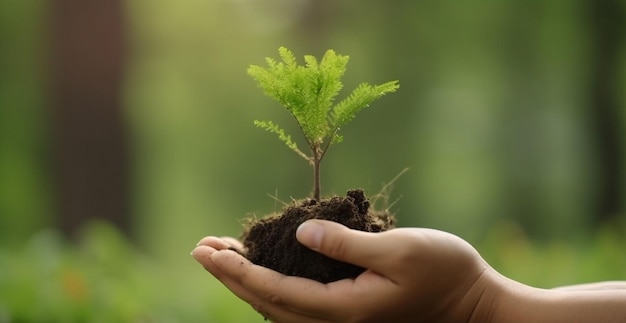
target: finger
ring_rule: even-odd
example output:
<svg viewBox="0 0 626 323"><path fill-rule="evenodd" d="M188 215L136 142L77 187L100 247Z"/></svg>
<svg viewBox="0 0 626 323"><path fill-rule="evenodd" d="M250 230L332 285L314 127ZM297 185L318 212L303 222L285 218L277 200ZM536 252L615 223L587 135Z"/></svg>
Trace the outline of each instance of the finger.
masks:
<svg viewBox="0 0 626 323"><path fill-rule="evenodd" d="M241 299L248 303L258 312L264 317L274 322L292 322L315 323L330 322L327 320L318 318L314 316L303 314L299 312L291 310L280 302L275 302L273 298L268 299L258 295L246 286L242 284L240 279L234 278L220 267L216 277L234 294ZM229 254L225 257L235 262L237 262L241 265L254 267L258 269L268 269L264 267L254 265L243 257L235 253L228 251L224 251Z"/></svg>
<svg viewBox="0 0 626 323"><path fill-rule="evenodd" d="M238 249L236 250L243 251L244 249L244 247L242 243L238 240L234 238L230 237L221 237L221 239L227 243L233 248Z"/></svg>
<svg viewBox="0 0 626 323"><path fill-rule="evenodd" d="M246 288L238 282L227 275L214 263L210 256L218 251L208 246L198 246L192 252L192 256L199 262L221 282L225 286L238 297L249 304L261 315L265 318L274 322L292 322L315 323L328 322L328 321L300 314L292 311L280 305L274 304L267 300L259 297Z"/></svg>
<svg viewBox="0 0 626 323"><path fill-rule="evenodd" d="M248 291L239 284L234 281L229 274L225 273L212 259L211 255L219 251L211 247L203 245L200 245L193 250L191 254L201 265L221 282L237 296L251 305L256 308L261 306L256 304L263 304L263 300L257 297L252 293Z"/></svg>
<svg viewBox="0 0 626 323"><path fill-rule="evenodd" d="M341 224L332 221L320 220L309 220L300 225L297 230L296 235L299 242L308 247L332 258L376 271L385 275L389 269L389 263L388 259L393 252L392 251L397 250L400 242L392 236L385 233L374 233L357 230L352 230Z"/></svg>
<svg viewBox="0 0 626 323"><path fill-rule="evenodd" d="M211 255L218 251L211 247L202 245L197 247L192 251L192 255L197 261L201 263L206 270L210 272L238 297L248 303L265 318L275 322L309 322L311 323L324 322L316 318L305 316L291 311L278 305L272 303L258 297L249 291L229 276L224 274L220 268L211 260Z"/></svg>
<svg viewBox="0 0 626 323"><path fill-rule="evenodd" d="M228 249L228 248L232 246L226 241L222 238L220 238L213 236L209 236L202 238L197 244L197 246L208 246L218 250Z"/></svg>
<svg viewBox="0 0 626 323"><path fill-rule="evenodd" d="M213 262L220 267L220 271L224 274L222 281L225 285L241 298L251 303L262 304L262 303L271 304L272 307L284 308L290 311L304 316L322 319L329 319L332 314L332 309L342 302L335 293L325 285L313 280L291 276L287 276L262 266L255 265L242 256L230 250L225 250L213 253L211 257ZM261 302L258 300L266 300Z"/></svg>
<svg viewBox="0 0 626 323"><path fill-rule="evenodd" d="M211 256L213 253L217 251L215 248L208 246L204 245L200 245L193 249L191 253L192 257L204 267L208 271L212 273L222 270L212 261Z"/></svg>
<svg viewBox="0 0 626 323"><path fill-rule="evenodd" d="M208 246L201 245L193 249L191 253L192 257L197 261L209 272L223 284L232 291L231 285L232 287L233 283L228 283L233 280L228 276L230 275L225 274L219 266L212 260L211 255L218 251L213 248ZM243 289L233 291L238 297L246 301L251 304L257 304L261 302L258 298L254 297L254 295L248 292Z"/></svg>

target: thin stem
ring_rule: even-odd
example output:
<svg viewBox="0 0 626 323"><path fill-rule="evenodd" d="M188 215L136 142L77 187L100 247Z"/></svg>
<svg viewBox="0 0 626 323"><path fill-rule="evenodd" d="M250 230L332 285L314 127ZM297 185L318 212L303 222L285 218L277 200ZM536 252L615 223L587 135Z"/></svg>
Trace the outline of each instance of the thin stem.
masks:
<svg viewBox="0 0 626 323"><path fill-rule="evenodd" d="M313 152L312 164L314 173L314 190L313 195L315 200L319 201L321 197L320 170L320 166L323 159L331 144L332 138L337 132L338 128L335 129L325 145L324 148L321 148L321 143L315 143L311 148Z"/></svg>
<svg viewBox="0 0 626 323"><path fill-rule="evenodd" d="M320 169L321 159L319 145L317 145L312 149L313 151L313 165L314 181L314 185L313 198L318 201L320 201Z"/></svg>
<svg viewBox="0 0 626 323"><path fill-rule="evenodd" d="M328 138L328 140L325 146L322 151L319 161L321 164L321 161L325 155L329 148L331 144L333 139L337 132L339 128L337 127L335 127L331 134Z"/></svg>

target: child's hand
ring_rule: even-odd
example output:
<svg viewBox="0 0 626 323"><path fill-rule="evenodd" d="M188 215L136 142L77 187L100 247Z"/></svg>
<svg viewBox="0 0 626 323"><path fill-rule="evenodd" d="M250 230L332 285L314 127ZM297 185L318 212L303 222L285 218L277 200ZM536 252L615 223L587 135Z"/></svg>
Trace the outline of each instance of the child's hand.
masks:
<svg viewBox="0 0 626 323"><path fill-rule="evenodd" d="M454 235L436 230L412 228L392 230L380 233L370 233L349 229L337 223L319 220L311 220L302 225L297 232L297 239L306 246L330 257L369 269L354 279L346 279L326 284L303 278L286 276L266 268L252 264L246 258L227 248L241 248L241 244L233 238L205 237L191 254L210 272L239 297L250 304L261 314L275 322L435 322L468 322L473 314L474 320L489 309L490 303L483 309L477 309L482 293L491 286L486 274L493 275L493 271L470 245Z"/></svg>

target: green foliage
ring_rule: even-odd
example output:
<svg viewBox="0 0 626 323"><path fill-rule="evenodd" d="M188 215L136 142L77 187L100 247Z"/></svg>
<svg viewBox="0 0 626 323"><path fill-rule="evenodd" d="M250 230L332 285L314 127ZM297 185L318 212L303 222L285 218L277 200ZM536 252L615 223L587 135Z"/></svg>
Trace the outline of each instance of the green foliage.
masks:
<svg viewBox="0 0 626 323"><path fill-rule="evenodd" d="M298 148L296 142L292 141L291 136L286 134L284 130L277 125L270 121L263 121L255 120L254 123L257 126L270 132L277 134L280 140L284 142L287 146L305 159L309 160L309 157L305 154Z"/></svg>
<svg viewBox="0 0 626 323"><path fill-rule="evenodd" d="M259 84L266 94L280 102L292 115L296 120L302 132L311 151L311 155L304 154L285 132L283 128L269 121L261 121L255 120L255 125L275 134L292 150L308 161L314 167L314 198L319 199L319 165L331 144L341 142L343 138L338 132L340 128L352 120L358 112L375 100L398 89L398 81L393 81L373 86L367 83L361 83L351 94L334 106L333 103L343 86L341 79L345 72L349 56L339 55L332 50L327 50L320 62L314 56L304 55L305 66L299 66L293 53L284 47L280 47L278 51L282 61L278 62L271 58L266 58L267 67L253 65L249 67L248 72Z"/></svg>
<svg viewBox="0 0 626 323"><path fill-rule="evenodd" d="M75 243L68 243L55 229L47 229L26 238L23 244L10 246L0 244L0 322L96 322L164 322L220 322L231 323L262 321L261 316L231 293L209 274L188 254L193 245L184 250L178 250L178 255L174 259L157 258L143 252L131 243L115 228L104 222L93 222L84 227L80 239Z"/></svg>
<svg viewBox="0 0 626 323"><path fill-rule="evenodd" d="M399 86L397 80L374 86L363 82L346 98L333 107L333 103L343 86L341 79L345 72L349 56L339 55L332 50L327 50L320 62L314 56L308 55L304 56L305 66L298 65L294 54L282 46L278 52L283 62L277 62L271 58L265 58L269 67L250 66L247 73L256 79L267 95L276 99L294 116L312 150L327 143L330 138L334 144L342 139L338 133L340 127L352 120L358 112L375 100L390 92L394 92ZM256 125L275 133L293 150L302 155L297 148L288 138L280 127L272 123L255 121Z"/></svg>

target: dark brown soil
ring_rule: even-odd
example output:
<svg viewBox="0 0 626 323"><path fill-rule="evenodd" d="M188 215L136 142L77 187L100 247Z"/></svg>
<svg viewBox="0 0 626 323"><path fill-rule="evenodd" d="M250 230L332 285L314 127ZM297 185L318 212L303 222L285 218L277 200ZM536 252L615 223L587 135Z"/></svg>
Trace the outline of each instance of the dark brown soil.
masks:
<svg viewBox="0 0 626 323"><path fill-rule="evenodd" d="M361 267L337 261L304 247L296 240L295 233L298 226L303 222L310 219L325 219L341 223L350 228L364 231L375 232L385 231L393 227L396 221L392 214L370 210L370 203L361 189L348 191L346 198L337 196L319 201L308 199L297 202L290 206L285 207L282 214L274 214L259 220L252 220L245 229L242 236L242 241L245 249L241 252L253 263L267 267L287 275L304 277L327 283L346 278L354 278L365 270Z"/></svg>

